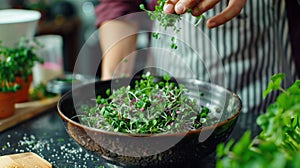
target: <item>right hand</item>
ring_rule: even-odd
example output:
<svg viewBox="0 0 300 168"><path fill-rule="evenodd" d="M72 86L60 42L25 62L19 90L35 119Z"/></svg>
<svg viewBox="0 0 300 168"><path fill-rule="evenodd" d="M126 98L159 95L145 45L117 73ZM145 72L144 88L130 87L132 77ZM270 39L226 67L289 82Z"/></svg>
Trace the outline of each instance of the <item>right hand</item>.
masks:
<svg viewBox="0 0 300 168"><path fill-rule="evenodd" d="M168 14L174 14L172 13L182 14L186 13L188 9L192 9L192 15L196 16L200 16L201 15L212 8L222 0L168 0L165 5L164 8L164 12ZM219 14L207 20L207 27L212 28L216 27L225 23L233 18L239 14L245 5L247 0L230 0L228 6Z"/></svg>

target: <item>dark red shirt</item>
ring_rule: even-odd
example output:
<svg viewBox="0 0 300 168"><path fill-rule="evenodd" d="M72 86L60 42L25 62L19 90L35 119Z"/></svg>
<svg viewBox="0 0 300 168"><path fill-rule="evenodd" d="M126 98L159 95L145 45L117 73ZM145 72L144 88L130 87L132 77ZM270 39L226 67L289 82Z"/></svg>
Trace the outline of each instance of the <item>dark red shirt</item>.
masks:
<svg viewBox="0 0 300 168"><path fill-rule="evenodd" d="M96 17L97 15L96 26L98 27L105 21L115 19L119 17L127 14L141 11L141 9L139 7L140 4L144 4L149 10L153 10L155 6L157 1L155 0L100 0L100 2L98 6L96 6L95 11Z"/></svg>

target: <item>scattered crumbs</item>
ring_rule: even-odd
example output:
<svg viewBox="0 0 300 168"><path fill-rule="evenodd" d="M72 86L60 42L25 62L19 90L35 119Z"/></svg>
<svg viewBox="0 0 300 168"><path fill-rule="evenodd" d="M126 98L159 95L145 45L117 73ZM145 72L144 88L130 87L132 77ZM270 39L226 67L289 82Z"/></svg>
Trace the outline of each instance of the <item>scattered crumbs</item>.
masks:
<svg viewBox="0 0 300 168"><path fill-rule="evenodd" d="M72 145L73 139L67 139L59 138L55 140L52 138L44 140L39 140L33 135L28 135L24 134L23 138L18 142L19 149L15 149L15 152L33 152L37 154L49 162L56 167L60 167L64 166L67 167L71 165L75 168L89 168L92 162L93 164L102 163L99 157L89 153L85 150L83 150L81 146L77 145ZM1 148L4 150L10 146L9 142ZM99 168L104 168L104 166L98 166L92 166Z"/></svg>
<svg viewBox="0 0 300 168"><path fill-rule="evenodd" d="M10 146L10 142L7 142L6 145L7 148L10 148L11 144Z"/></svg>

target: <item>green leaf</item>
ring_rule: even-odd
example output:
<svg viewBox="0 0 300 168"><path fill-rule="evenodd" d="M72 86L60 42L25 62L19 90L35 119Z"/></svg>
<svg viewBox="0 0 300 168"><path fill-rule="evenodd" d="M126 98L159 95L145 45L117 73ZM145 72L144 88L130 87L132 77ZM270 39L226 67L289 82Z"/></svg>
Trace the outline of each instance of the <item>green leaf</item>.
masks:
<svg viewBox="0 0 300 168"><path fill-rule="evenodd" d="M106 91L106 95L109 96L111 93L111 89L108 88Z"/></svg>
<svg viewBox="0 0 300 168"><path fill-rule="evenodd" d="M220 143L217 147L216 149L217 153L216 157L217 155L217 158L222 158L225 154L226 153L224 149L225 145L224 143Z"/></svg>
<svg viewBox="0 0 300 168"><path fill-rule="evenodd" d="M169 75L167 75L167 74L163 76L163 79L167 82L171 79Z"/></svg>
<svg viewBox="0 0 300 168"><path fill-rule="evenodd" d="M146 10L144 4L140 4L139 7L141 10Z"/></svg>
<svg viewBox="0 0 300 168"><path fill-rule="evenodd" d="M281 84L284 78L285 78L285 74L281 73L277 74L276 74L271 77L271 79L270 83L269 83L267 88L263 93L263 98L267 98L265 97L271 92L275 90L280 90L281 86Z"/></svg>
<svg viewBox="0 0 300 168"><path fill-rule="evenodd" d="M233 145L233 149L232 149L234 153L238 156L242 156L243 152L250 146L252 140L251 139L251 131L246 131L242 137L235 145L234 147Z"/></svg>

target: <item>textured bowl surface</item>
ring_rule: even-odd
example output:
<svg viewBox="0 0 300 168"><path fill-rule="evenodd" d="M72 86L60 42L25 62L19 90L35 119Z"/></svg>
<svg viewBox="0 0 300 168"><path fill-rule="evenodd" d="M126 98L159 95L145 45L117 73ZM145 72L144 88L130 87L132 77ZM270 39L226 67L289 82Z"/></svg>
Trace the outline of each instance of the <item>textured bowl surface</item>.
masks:
<svg viewBox="0 0 300 168"><path fill-rule="evenodd" d="M93 103L93 99L98 95L104 96L107 88L117 89L122 86L133 85L135 80L140 78L128 79L124 78L110 81L99 81L87 84L72 90L63 95L57 104L58 112L65 124L68 133L74 140L87 149L97 153L109 162L117 165L133 167L171 167L183 165L187 162L198 160L203 158L213 152L218 144L226 140L232 131L240 113L242 105L238 96L230 91L219 86L197 80L181 79L176 79L176 83L183 84L189 91L188 96L194 99L200 99L200 104L207 107L217 109L216 115L219 115L218 120L212 124L204 126L200 129L183 132L166 134L152 134L134 135L122 133L117 133L88 127L80 124L76 111L82 104ZM200 91L203 96L198 96ZM162 78L156 78L157 82Z"/></svg>

